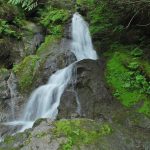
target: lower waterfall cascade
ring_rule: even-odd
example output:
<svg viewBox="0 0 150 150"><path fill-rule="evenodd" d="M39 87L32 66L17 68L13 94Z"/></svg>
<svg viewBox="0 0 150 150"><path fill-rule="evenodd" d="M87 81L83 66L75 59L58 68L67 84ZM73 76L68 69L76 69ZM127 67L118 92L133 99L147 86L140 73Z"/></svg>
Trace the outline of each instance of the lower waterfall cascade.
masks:
<svg viewBox="0 0 150 150"><path fill-rule="evenodd" d="M76 12L73 16L72 21L72 43L71 50L74 54L77 60L73 63L63 69L59 70L52 75L47 83L34 90L30 97L23 112L18 119L14 120L15 121L5 123L6 125L10 125L15 126L20 125L23 127L17 132L22 132L26 129L32 127L34 122L39 118L49 118L53 120L57 117L58 111L58 105L59 107L61 97L64 91L71 80L73 76L73 69L76 63L81 60L86 59L90 59L95 60L98 58L96 52L93 48L92 42L87 22L85 21L84 20L80 14Z"/></svg>

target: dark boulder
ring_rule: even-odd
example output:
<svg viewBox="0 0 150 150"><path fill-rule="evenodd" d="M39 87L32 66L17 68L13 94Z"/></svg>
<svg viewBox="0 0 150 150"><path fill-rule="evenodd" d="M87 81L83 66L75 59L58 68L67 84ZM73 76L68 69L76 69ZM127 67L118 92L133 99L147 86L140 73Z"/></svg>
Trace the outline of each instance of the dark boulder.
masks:
<svg viewBox="0 0 150 150"><path fill-rule="evenodd" d="M77 113L78 115L83 116L89 118L94 118L94 119L99 117L101 113L101 109L100 109L102 104L110 105L111 102L112 104L112 98L110 93L104 81L103 70L103 64L101 61L87 60L82 60L76 64L76 78L73 84L73 87L70 85L66 91L64 93L61 99L61 101L59 109L59 117L67 117L67 118L73 114ZM69 115L68 112L72 112Z"/></svg>

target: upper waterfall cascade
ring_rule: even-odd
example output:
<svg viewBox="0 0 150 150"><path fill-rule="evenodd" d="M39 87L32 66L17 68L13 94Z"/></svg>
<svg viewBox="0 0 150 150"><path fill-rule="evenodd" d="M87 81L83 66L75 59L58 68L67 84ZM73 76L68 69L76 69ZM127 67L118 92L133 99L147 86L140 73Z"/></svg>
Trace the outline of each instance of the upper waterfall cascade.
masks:
<svg viewBox="0 0 150 150"><path fill-rule="evenodd" d="M73 16L72 21L72 46L71 50L74 54L76 57L77 61L71 64L63 69L59 70L50 77L49 80L46 85L41 86L34 91L33 92L30 97L23 112L18 120L11 122L7 123L10 125L22 125L22 129L19 131L23 131L28 128L32 127L33 124L36 119L41 118L48 118L55 119L58 113L57 109L60 103L60 100L63 93L65 89L71 80L72 78L73 70L75 63L81 60L86 59L93 59L93 60L97 59L97 55L95 49L94 51L93 47L89 30L88 25L84 20L79 13L75 13Z"/></svg>

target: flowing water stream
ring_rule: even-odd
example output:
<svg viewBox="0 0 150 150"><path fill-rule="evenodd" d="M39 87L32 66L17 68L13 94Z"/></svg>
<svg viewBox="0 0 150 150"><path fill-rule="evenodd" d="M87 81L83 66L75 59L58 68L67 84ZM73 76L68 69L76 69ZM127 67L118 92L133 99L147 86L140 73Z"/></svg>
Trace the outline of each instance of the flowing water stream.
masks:
<svg viewBox="0 0 150 150"><path fill-rule="evenodd" d="M71 80L73 76L73 69L76 63L81 60L86 59L93 59L93 60L97 59L97 55L93 47L90 34L89 31L88 25L84 20L79 13L75 13L73 16L72 21L72 51L76 57L77 61L71 64L63 69L59 70L50 77L49 80L46 85L41 86L34 91L31 95L22 114L19 119L12 122L5 123L8 125L22 125L20 132L23 131L28 128L31 128L34 122L35 121L39 118L46 118L55 119L58 113L58 105L59 107L61 97L65 89ZM79 104L79 99L78 102Z"/></svg>

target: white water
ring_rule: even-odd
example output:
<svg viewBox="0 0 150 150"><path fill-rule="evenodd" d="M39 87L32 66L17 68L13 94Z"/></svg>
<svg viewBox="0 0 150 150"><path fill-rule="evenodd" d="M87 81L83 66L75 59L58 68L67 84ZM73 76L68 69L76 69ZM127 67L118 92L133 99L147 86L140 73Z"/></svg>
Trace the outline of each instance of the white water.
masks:
<svg viewBox="0 0 150 150"><path fill-rule="evenodd" d="M73 68L76 62L83 59L97 59L97 56L95 51L94 51L89 31L87 23L84 21L80 14L76 13L73 15L72 22L72 51L75 55L77 59L77 61L67 67L63 69L59 70L50 77L48 83L45 85L41 86L34 91L29 99L29 100L25 108L23 113L20 118L21 119L15 120L16 121L5 123L8 125L12 125L16 126L17 125L21 125L23 126L20 132L23 131L28 128L32 127L33 124L36 119L41 118L48 118L55 119L57 115L58 111L57 109L60 103L60 100L63 93L66 87L71 80L72 76ZM79 100L76 101L79 103Z"/></svg>
<svg viewBox="0 0 150 150"><path fill-rule="evenodd" d="M16 84L14 83L16 80L13 73L11 73L9 78L7 82L10 92L11 98L11 110L12 118L14 121L15 117L15 102L17 98Z"/></svg>
<svg viewBox="0 0 150 150"><path fill-rule="evenodd" d="M93 50L93 47L91 38L89 30L88 25L78 13L76 13L73 15L72 24L72 39L73 37L72 46L72 51L75 55L78 61L84 59L95 59L93 60L97 59L97 55L95 50Z"/></svg>

